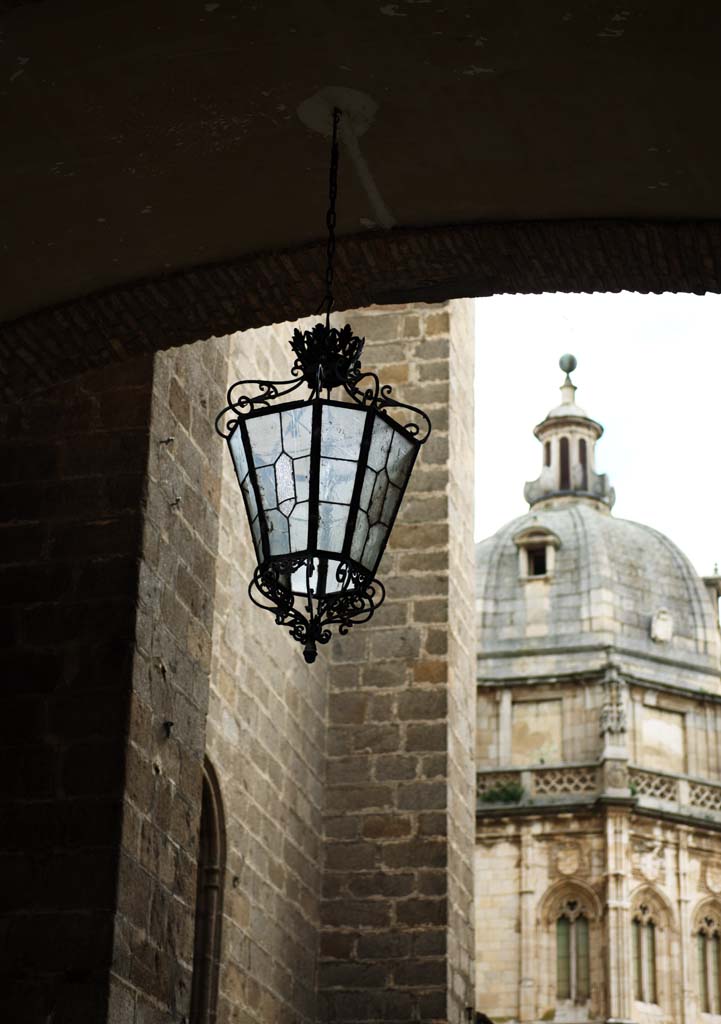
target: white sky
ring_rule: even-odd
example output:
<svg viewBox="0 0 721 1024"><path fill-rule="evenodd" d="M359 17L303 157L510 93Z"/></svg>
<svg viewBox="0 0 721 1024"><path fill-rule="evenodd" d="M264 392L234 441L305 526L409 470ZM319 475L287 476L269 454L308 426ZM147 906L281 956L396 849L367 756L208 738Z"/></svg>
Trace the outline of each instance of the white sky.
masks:
<svg viewBox="0 0 721 1024"><path fill-rule="evenodd" d="M557 363L564 352L575 354L579 366L573 374L577 403L606 428L597 448L596 471L608 473L616 492L615 516L645 523L668 535L689 557L700 575L710 575L716 562L721 563L721 466L718 425L721 390L721 296L659 295L624 294L500 296L476 299L476 540L484 538L527 509L522 486L541 472L541 447L531 430L560 400L559 388L564 376Z"/></svg>

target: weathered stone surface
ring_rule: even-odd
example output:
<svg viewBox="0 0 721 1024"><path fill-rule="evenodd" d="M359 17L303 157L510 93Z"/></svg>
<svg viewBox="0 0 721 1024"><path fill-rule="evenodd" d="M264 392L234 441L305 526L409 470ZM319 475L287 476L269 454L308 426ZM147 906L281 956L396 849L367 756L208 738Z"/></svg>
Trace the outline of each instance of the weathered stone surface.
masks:
<svg viewBox="0 0 721 1024"><path fill-rule="evenodd" d="M407 317L384 327L382 309L366 310L362 319L367 335L377 340L367 350L384 381L386 366L395 374L396 351L385 353L384 338L403 344L409 370L398 395L426 409L434 422L433 440L423 449L381 569L390 602L364 630L365 645L349 653L334 646L330 655L339 668L356 659L367 662L341 693L331 694L326 807L333 813L331 831L337 836L337 810L360 820L360 833L374 844L358 850L355 841L326 842L326 873L338 884L326 886L322 912L323 941L350 926L342 914L350 893L368 895L394 925L364 919L364 935L346 954L349 961L370 962L392 971L387 984L404 988L403 996L371 1004L364 998L341 999L325 990L323 1003L336 1021L426 1019L426 1014L459 1023L473 1002L470 963L473 949L471 911L473 820L473 765L468 753L472 749L474 652L471 548L472 409L471 376L473 339L469 305L452 303L439 306L415 306ZM447 417L448 383L449 376L457 389L455 410ZM430 935L428 947L416 946L416 954L436 960L414 958L414 944L421 935ZM351 786L347 771L356 764L358 786ZM397 611L392 622L383 616L390 608ZM453 531L448 530L452 507L455 511ZM368 778L384 786L359 785Z"/></svg>
<svg viewBox="0 0 721 1024"><path fill-rule="evenodd" d="M462 358L467 375L472 342L467 303L364 310L370 328L365 362L398 383L399 398L415 396L435 420L434 440L423 453L407 496L408 515L381 566L390 594L372 623L335 638L310 668L287 633L244 598L254 559L232 465L211 424L229 382L239 377L283 378L287 374L286 326L165 353L110 382L102 371L10 415L4 493L9 521L0 528L0 584L10 597L0 630L0 657L11 689L0 725L3 789L9 801L0 855L11 890L10 925L14 944L4 966L16 988L6 986L7 1018L45 1024L50 1003L67 1019L163 1024L189 1016L203 761L207 756L217 774L225 824L226 865L218 881L223 906L218 1024L336 1021L459 1020L472 999L465 959L468 872L459 830L473 799L466 788L463 714L453 690L473 692L464 652L452 638L466 629L464 606L452 584L454 559L467 550L471 495L467 465L454 473L447 453L469 450L470 397L462 394L452 415L446 401ZM35 432L41 423L50 443L39 447ZM32 986L23 971L37 965Z"/></svg>
<svg viewBox="0 0 721 1024"><path fill-rule="evenodd" d="M0 548L0 661L0 760L3 782L0 839L4 900L4 940L0 1016L7 1021L44 1022L50 1013L59 1020L104 1020L118 869L125 736L130 709L130 685L142 522L141 499L148 453L152 360L143 357L118 372L100 370L36 396L34 401L3 410Z"/></svg>

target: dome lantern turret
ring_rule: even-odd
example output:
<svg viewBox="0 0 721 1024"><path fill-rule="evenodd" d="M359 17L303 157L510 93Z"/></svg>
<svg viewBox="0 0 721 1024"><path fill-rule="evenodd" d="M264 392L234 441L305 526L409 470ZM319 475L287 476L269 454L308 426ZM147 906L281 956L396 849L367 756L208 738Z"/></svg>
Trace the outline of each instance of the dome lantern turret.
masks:
<svg viewBox="0 0 721 1024"><path fill-rule="evenodd" d="M609 511L615 502L615 493L606 475L595 473L595 445L603 433L603 427L576 404L575 395L577 389L569 376L578 365L574 355L564 354L558 363L566 375L561 389L562 403L551 410L543 421L534 428L534 434L543 445L543 463L541 473L537 480L525 484L524 496L532 507L543 501L543 507L550 507L571 497L589 499Z"/></svg>

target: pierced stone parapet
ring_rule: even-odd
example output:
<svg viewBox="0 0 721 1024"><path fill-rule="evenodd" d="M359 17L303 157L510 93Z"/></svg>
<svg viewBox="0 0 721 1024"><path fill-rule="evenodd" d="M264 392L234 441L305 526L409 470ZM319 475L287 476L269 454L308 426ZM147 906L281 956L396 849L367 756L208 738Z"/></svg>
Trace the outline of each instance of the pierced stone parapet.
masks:
<svg viewBox="0 0 721 1024"><path fill-rule="evenodd" d="M678 802L678 788L676 779L658 773L632 768L629 772L629 782L631 790L634 795L646 796L662 800Z"/></svg>
<svg viewBox="0 0 721 1024"><path fill-rule="evenodd" d="M538 769L533 772L532 790L534 795L557 795L595 793L598 789L597 770L596 766L582 766L580 767L567 767Z"/></svg>
<svg viewBox="0 0 721 1024"><path fill-rule="evenodd" d="M689 783L689 802L691 806L713 811L721 811L721 786L694 782Z"/></svg>

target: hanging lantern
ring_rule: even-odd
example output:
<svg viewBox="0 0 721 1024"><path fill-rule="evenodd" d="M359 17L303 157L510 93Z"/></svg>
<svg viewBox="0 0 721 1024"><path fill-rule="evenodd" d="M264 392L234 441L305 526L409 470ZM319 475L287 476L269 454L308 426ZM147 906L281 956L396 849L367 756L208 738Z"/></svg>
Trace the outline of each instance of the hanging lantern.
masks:
<svg viewBox="0 0 721 1024"><path fill-rule="evenodd" d="M215 424L227 440L245 505L258 565L248 589L253 603L274 613L277 623L287 626L292 636L304 645L305 661L314 662L317 644L328 643L333 625L344 635L352 625L368 621L385 596L384 587L375 576L419 450L430 434L431 424L426 414L391 397L391 386L382 386L375 374L361 371L360 356L365 340L355 336L350 325L337 329L330 326L337 166L337 132L339 111L334 111L325 320L304 333L296 329L290 343L296 357L289 381L239 381L229 389L228 403Z"/></svg>

